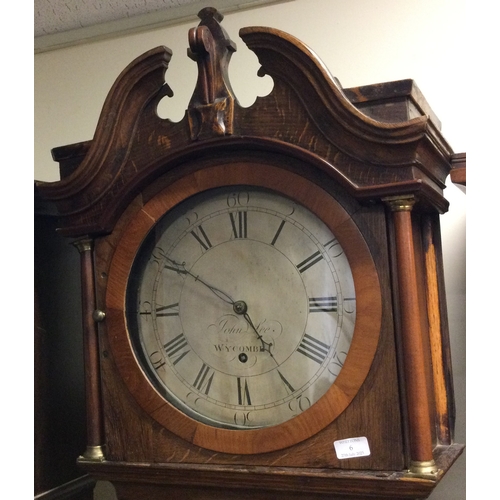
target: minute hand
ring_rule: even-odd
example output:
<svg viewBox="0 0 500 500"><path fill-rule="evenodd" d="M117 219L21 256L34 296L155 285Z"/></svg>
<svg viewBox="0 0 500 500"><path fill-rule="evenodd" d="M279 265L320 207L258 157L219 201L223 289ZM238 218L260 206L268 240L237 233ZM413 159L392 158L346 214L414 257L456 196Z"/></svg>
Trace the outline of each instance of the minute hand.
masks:
<svg viewBox="0 0 500 500"><path fill-rule="evenodd" d="M220 299L234 307L235 302L229 295L217 288L209 284L202 279L197 275L194 274L187 269L185 263L181 264L171 259L168 259L169 262L178 268L181 273L191 275L195 280L200 282L216 295Z"/></svg>
<svg viewBox="0 0 500 500"><path fill-rule="evenodd" d="M259 333L252 321L247 311L247 304L243 301L234 301L228 294L217 288L209 284L186 268L185 263L180 264L171 259L168 259L170 263L179 268L182 268L182 273L190 275L197 281L203 284L219 298L225 302L233 306L234 312L243 316L245 320L256 334L262 345L261 351L268 351L272 358L275 359L271 351L272 343L265 342L263 338Z"/></svg>

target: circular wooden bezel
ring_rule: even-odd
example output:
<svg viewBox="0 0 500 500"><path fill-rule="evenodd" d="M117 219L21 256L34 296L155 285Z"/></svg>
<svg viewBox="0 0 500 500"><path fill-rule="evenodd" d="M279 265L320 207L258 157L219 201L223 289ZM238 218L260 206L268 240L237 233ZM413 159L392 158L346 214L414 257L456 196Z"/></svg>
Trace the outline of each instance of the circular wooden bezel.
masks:
<svg viewBox="0 0 500 500"><path fill-rule="evenodd" d="M253 454L274 451L296 444L316 434L336 419L349 405L365 380L375 355L380 333L382 313L381 291L377 272L367 244L356 224L345 209L325 190L302 176L279 167L253 162L242 161L209 167L190 173L169 185L154 196L128 221L120 236L110 265L106 295L106 320L111 351L123 381L141 407L162 426L191 443L214 451L237 454ZM128 279L137 253L147 234L161 217L175 206L193 195L206 190L230 185L248 185L272 189L299 202L319 217L331 230L343 248L352 270L356 294L357 307L355 328L351 345L343 367L334 383L323 397L303 413L281 424L260 429L236 430L213 427L193 419L174 407L157 391L144 372L135 354L127 327L125 303Z"/></svg>

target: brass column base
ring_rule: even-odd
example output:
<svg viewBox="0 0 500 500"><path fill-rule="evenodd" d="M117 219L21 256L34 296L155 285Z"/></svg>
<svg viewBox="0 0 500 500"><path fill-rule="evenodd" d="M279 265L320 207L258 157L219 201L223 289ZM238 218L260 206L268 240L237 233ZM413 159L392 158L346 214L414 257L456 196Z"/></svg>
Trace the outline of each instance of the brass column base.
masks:
<svg viewBox="0 0 500 500"><path fill-rule="evenodd" d="M102 446L87 446L87 448L83 454L78 459L78 461L96 461L101 462L105 460L104 452Z"/></svg>
<svg viewBox="0 0 500 500"><path fill-rule="evenodd" d="M437 466L434 460L427 461L412 461L409 469L406 475L408 477L417 477L419 478L436 480L438 478L440 471Z"/></svg>

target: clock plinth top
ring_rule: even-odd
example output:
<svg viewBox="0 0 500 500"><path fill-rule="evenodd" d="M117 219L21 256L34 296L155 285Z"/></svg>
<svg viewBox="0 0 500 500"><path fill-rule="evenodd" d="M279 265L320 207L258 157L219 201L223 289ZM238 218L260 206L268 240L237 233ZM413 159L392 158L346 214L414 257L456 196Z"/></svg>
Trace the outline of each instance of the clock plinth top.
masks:
<svg viewBox="0 0 500 500"><path fill-rule="evenodd" d="M198 64L198 79L185 116L180 122L174 123L157 115L156 109L162 97L174 95L164 78L172 52L165 46L150 50L130 63L119 76L106 98L93 140L53 150L53 157L61 163L61 180L53 183L37 183L41 196L54 201L61 215L61 232L71 236L108 233L127 204L149 183L204 150L214 155L230 151L284 154L313 163L361 202L378 202L387 196L415 194L418 208L443 213L449 206L442 193L450 170L452 151L439 131L439 123L411 80L344 90L313 52L299 40L286 33L271 28L251 27L240 29L240 37L257 56L261 65L259 73L271 75L275 86L268 96L259 98L249 109L239 106L228 77L228 65L236 47L220 24L224 17L213 8L200 10L200 24L189 31L189 56Z"/></svg>

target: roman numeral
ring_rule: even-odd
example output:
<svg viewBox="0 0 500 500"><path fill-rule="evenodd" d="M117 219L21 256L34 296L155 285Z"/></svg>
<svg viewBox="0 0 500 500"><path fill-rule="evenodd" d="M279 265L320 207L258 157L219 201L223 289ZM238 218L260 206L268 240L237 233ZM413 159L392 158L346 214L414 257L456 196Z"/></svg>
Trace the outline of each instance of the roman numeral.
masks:
<svg viewBox="0 0 500 500"><path fill-rule="evenodd" d="M230 212L229 214L233 231L234 238L247 238L247 211L239 211L237 212Z"/></svg>
<svg viewBox="0 0 500 500"><path fill-rule="evenodd" d="M215 373L214 370L204 363L198 373L193 386L199 391L205 393L203 394L208 395Z"/></svg>
<svg viewBox="0 0 500 500"><path fill-rule="evenodd" d="M174 316L178 316L179 314L179 303L175 303L165 306L160 306L156 308L156 316L159 317Z"/></svg>
<svg viewBox="0 0 500 500"><path fill-rule="evenodd" d="M245 405L251 405L251 400L248 386L247 381L246 379L242 379L238 376L237 381L238 401L238 405L242 406Z"/></svg>
<svg viewBox="0 0 500 500"><path fill-rule="evenodd" d="M303 334L305 335L296 351L300 353L311 359L319 364L321 364L324 360L328 354L330 346L322 342L307 334Z"/></svg>
<svg viewBox="0 0 500 500"><path fill-rule="evenodd" d="M195 230L191 231L192 236L198 241L205 251L212 247L212 245L201 224L200 224L197 229L198 229L197 233Z"/></svg>
<svg viewBox="0 0 500 500"><path fill-rule="evenodd" d="M190 346L189 345L183 333L182 333L164 345L165 352L172 361L174 365L183 359L190 351L190 349L185 350L186 346Z"/></svg>
<svg viewBox="0 0 500 500"><path fill-rule="evenodd" d="M309 298L309 313L320 312L336 312L338 308L337 297L333 296L331 297L317 297Z"/></svg>
<svg viewBox="0 0 500 500"><path fill-rule="evenodd" d="M284 220L283 219L279 226L277 231L271 243L271 245L273 245L274 246L284 226L286 221Z"/></svg>
<svg viewBox="0 0 500 500"><path fill-rule="evenodd" d="M297 265L297 269L298 269L300 273L302 273L323 259L323 257L320 252L321 251L317 251L310 256L306 259Z"/></svg>

